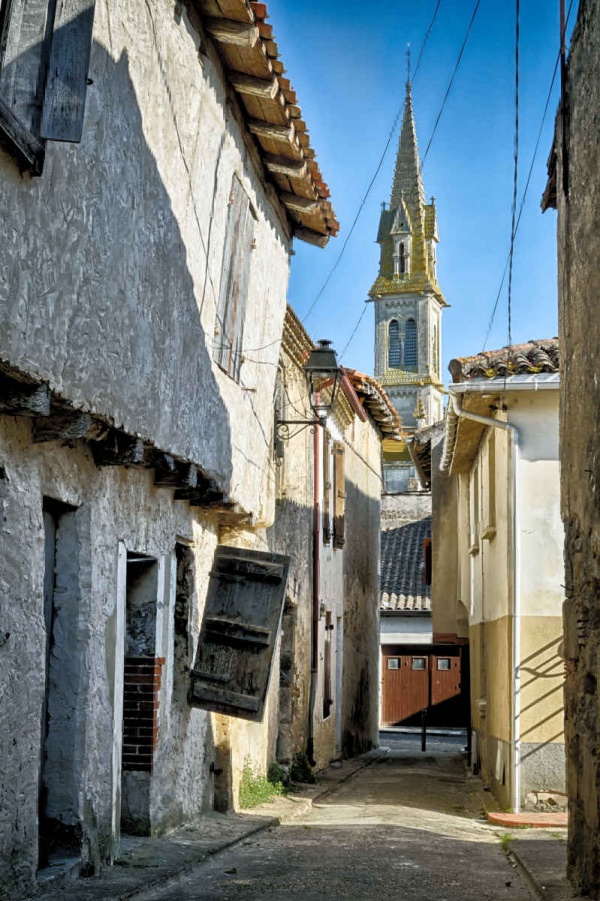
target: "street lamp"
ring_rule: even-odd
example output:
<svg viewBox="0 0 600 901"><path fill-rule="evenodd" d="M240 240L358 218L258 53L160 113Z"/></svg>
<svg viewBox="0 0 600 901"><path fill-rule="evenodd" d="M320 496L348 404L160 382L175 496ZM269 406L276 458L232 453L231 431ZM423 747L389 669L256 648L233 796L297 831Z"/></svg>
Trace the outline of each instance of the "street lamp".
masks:
<svg viewBox="0 0 600 901"><path fill-rule="evenodd" d="M310 405L315 417L309 420L276 420L277 436L282 439L289 438L289 426L296 425L304 427L318 425L325 426L328 414L333 410L337 392L342 376L342 372L338 364L335 352L331 346L331 341L322 339L317 342L317 346L313 348L306 363L303 368L308 380Z"/></svg>

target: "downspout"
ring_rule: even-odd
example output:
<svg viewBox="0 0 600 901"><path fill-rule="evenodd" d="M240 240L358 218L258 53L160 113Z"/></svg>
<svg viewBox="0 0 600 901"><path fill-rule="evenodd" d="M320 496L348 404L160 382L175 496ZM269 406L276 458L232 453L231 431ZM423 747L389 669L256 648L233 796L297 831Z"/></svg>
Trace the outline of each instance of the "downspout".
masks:
<svg viewBox="0 0 600 901"><path fill-rule="evenodd" d="M307 747L306 751L309 764L314 767L317 763L314 754L314 712L316 696L318 671L318 633L319 611L320 577L320 490L319 467L319 431L316 421L313 430L313 537L312 560L312 611L311 634L311 655L307 738Z"/></svg>
<svg viewBox="0 0 600 901"><path fill-rule="evenodd" d="M512 699L513 752L512 807L514 813L520 812L520 789L521 783L520 762L521 726L520 722L521 710L521 673L520 668L521 646L521 603L519 574L520 570L520 539L518 527L518 514L517 510L518 492L519 434L517 427L513 424L464 410L460 405L457 395L450 389L450 398L453 411L457 417L467 419L510 432L512 437L512 508L513 556L513 624L512 647L514 679L514 687Z"/></svg>

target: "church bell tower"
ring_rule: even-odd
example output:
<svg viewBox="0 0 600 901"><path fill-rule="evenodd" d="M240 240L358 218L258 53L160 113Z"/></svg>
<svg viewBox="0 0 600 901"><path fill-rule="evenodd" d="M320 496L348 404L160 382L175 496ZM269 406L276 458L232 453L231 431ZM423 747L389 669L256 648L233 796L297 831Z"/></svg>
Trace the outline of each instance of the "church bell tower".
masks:
<svg viewBox="0 0 600 901"><path fill-rule="evenodd" d="M377 241L380 246L379 274L369 293L375 308L375 376L383 386L399 414L405 429L415 429L430 425L442 419L444 389L441 379L441 312L447 305L437 281L436 268L437 222L435 198L426 203L412 106L411 85L409 80L406 86L406 97L390 202L382 207ZM414 474L408 456L403 465L401 459L390 460L391 450L384 445L384 467L386 474L386 491L405 491L414 486L408 484Z"/></svg>

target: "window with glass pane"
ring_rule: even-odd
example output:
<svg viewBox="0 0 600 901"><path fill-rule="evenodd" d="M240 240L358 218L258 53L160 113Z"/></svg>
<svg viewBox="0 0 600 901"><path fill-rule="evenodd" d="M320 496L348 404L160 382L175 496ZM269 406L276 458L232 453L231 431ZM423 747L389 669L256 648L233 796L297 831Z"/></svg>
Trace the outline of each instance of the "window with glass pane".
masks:
<svg viewBox="0 0 600 901"><path fill-rule="evenodd" d="M399 669L399 658L388 658L388 669Z"/></svg>
<svg viewBox="0 0 600 901"><path fill-rule="evenodd" d="M404 364L406 370L416 370L418 361L417 350L417 327L414 319L410 319L406 321L405 338L405 355Z"/></svg>
<svg viewBox="0 0 600 901"><path fill-rule="evenodd" d="M426 659L423 657L412 657L412 670L426 670Z"/></svg>
<svg viewBox="0 0 600 901"><path fill-rule="evenodd" d="M438 671L448 671L451 669L450 658L439 658L437 661L437 667Z"/></svg>

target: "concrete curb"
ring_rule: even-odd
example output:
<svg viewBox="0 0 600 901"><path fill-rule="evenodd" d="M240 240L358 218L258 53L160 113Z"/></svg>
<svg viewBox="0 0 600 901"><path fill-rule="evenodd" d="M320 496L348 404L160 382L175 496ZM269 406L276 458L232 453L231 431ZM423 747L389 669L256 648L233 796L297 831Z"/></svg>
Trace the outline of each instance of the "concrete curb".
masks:
<svg viewBox="0 0 600 901"><path fill-rule="evenodd" d="M535 898L539 901L546 901L546 896L544 890L544 886L540 884L535 875L520 856L519 854L512 849L506 850L506 856L519 872L523 880L528 886Z"/></svg>
<svg viewBox="0 0 600 901"><path fill-rule="evenodd" d="M487 811L487 818L490 823L508 828L524 828L522 827L547 829L564 828L568 827L568 813L537 813L533 812L509 813L494 811Z"/></svg>

